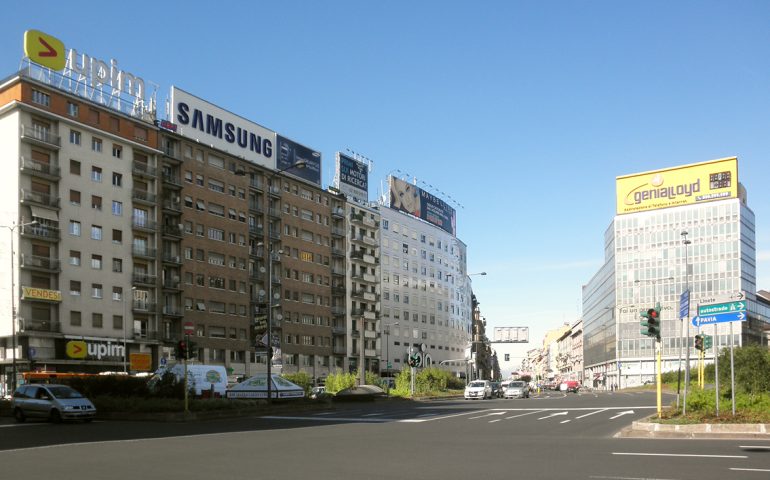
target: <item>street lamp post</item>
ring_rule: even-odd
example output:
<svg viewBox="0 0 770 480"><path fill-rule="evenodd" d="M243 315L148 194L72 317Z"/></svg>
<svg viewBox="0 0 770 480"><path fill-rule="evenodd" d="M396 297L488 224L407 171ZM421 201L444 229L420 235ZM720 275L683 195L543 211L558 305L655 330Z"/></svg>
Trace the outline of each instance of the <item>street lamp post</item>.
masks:
<svg viewBox="0 0 770 480"><path fill-rule="evenodd" d="M386 370L390 369L389 368L390 363L389 358L389 329L391 326L395 326L399 325L399 322L393 322L395 323L390 323L385 325L385 329L384 331L386 339Z"/></svg>
<svg viewBox="0 0 770 480"><path fill-rule="evenodd" d="M272 403L272 368L273 346L272 333L273 301L272 284L273 280L272 267L274 259L274 254L281 254L283 250L274 251L272 242L269 242L268 249L268 277L267 281L268 285L267 314L267 369L266 373L267 393L267 402ZM277 178L279 174L293 168L302 169L307 165L307 160L300 160L288 166L273 172L268 176L269 182L268 188L272 188L273 181ZM240 177L245 175L245 171L239 170L234 173ZM264 242L259 242L257 246L264 246ZM280 186L278 190L280 193Z"/></svg>
<svg viewBox="0 0 770 480"><path fill-rule="evenodd" d="M15 223L10 226L1 226L8 229L11 234L11 246L10 250L11 264L11 296L12 314L11 318L12 322L12 391L11 393L15 392L17 385L16 373L17 371L17 362L16 351L17 347L16 330L16 326L17 314L16 310L15 297L17 293L15 283L14 256L15 258L14 245L15 236L17 227L22 227L34 225L38 224L37 220L25 223L17 224Z"/></svg>
<svg viewBox="0 0 770 480"><path fill-rule="evenodd" d="M126 374L128 373L127 364L128 355L127 344L127 332L126 334L128 319L127 315L126 300L127 300L125 295L123 295L123 320L122 324L123 336L123 373ZM132 306L133 308L133 301L134 293L137 287L131 287L130 291L131 295Z"/></svg>
<svg viewBox="0 0 770 480"><path fill-rule="evenodd" d="M677 405L679 405L679 397L681 378L681 362L683 345L681 341L682 332L682 328L686 328L686 355L685 378L684 393L683 414L686 414L686 404L688 387L690 379L690 360L689 333L690 331L689 324L685 323L683 318L680 318L680 342L679 363L677 389ZM688 247L692 242L687 239L688 233L687 231L682 231L681 234L685 251L685 290L689 292L689 269ZM689 300L689 293L688 294L688 302Z"/></svg>

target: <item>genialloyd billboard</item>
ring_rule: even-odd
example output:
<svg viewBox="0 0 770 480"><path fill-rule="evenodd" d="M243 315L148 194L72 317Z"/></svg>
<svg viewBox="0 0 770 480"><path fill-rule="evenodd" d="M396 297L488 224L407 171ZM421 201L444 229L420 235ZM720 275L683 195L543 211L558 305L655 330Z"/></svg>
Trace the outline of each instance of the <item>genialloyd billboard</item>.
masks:
<svg viewBox="0 0 770 480"><path fill-rule="evenodd" d="M699 203L738 197L738 188L737 157L730 157L722 159L641 173L616 177L616 198L618 215Z"/></svg>

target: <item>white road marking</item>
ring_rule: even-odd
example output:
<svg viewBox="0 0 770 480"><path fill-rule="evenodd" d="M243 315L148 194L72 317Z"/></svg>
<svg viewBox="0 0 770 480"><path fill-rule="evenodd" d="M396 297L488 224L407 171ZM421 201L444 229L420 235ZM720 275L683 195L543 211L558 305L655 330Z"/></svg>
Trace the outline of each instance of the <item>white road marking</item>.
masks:
<svg viewBox="0 0 770 480"><path fill-rule="evenodd" d="M633 414L635 412L632 410L628 410L619 413L616 415L612 417L610 417L610 420L612 420L625 415L629 414Z"/></svg>
<svg viewBox="0 0 770 480"><path fill-rule="evenodd" d="M494 415L502 415L506 412L491 412L484 415L482 415L475 417L470 417L469 420L481 418Z"/></svg>
<svg viewBox="0 0 770 480"><path fill-rule="evenodd" d="M575 418L575 419L579 419L592 415L606 411L607 411L606 407L605 409L598 410L593 412L576 417Z"/></svg>
<svg viewBox="0 0 770 480"><path fill-rule="evenodd" d="M762 472L770 472L770 469L761 469L741 468L732 468L731 466L730 470L735 471L743 471Z"/></svg>
<svg viewBox="0 0 770 480"><path fill-rule="evenodd" d="M549 415L542 417L538 418L538 420L541 420L550 418L556 416L566 415L569 413L566 411L562 411L564 412L559 412L553 413Z"/></svg>
<svg viewBox="0 0 770 480"><path fill-rule="evenodd" d="M661 453L630 452L612 452L613 455L634 456L654 456L677 457L687 457L710 458L739 458L743 459L748 458L748 456L736 455L720 455L698 454L683 454Z"/></svg>
<svg viewBox="0 0 770 480"><path fill-rule="evenodd" d="M770 445L752 446L745 446L741 445L743 446L739 446L739 448L752 449L770 449Z"/></svg>
<svg viewBox="0 0 770 480"><path fill-rule="evenodd" d="M563 424L566 423L567 423L571 421L572 420L569 419L565 420L559 423Z"/></svg>
<svg viewBox="0 0 770 480"><path fill-rule="evenodd" d="M645 477L635 477L613 476L593 476L593 475L588 478L595 479L618 480L674 480L672 479L655 478Z"/></svg>
<svg viewBox="0 0 770 480"><path fill-rule="evenodd" d="M21 424L23 423L17 423L19 424L14 424L0 425L0 428L4 428L25 427L30 427L37 426L46 425L46 423L27 423Z"/></svg>
<svg viewBox="0 0 770 480"><path fill-rule="evenodd" d="M312 414L315 416L333 415L337 413L338 412L320 412L322 413L318 413Z"/></svg>
<svg viewBox="0 0 770 480"><path fill-rule="evenodd" d="M384 413L382 412L378 412L376 413L372 413L363 415L364 417L379 416L384 415Z"/></svg>
<svg viewBox="0 0 770 480"><path fill-rule="evenodd" d="M535 410L537 411L533 411L521 414L508 417L505 417L505 420L511 419L519 417L533 414L538 413L545 411L546 410Z"/></svg>

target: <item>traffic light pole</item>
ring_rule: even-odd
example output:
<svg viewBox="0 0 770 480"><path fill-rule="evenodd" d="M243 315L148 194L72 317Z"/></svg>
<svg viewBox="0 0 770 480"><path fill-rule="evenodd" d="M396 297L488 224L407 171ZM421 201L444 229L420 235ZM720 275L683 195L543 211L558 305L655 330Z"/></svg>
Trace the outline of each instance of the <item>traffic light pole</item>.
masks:
<svg viewBox="0 0 770 480"><path fill-rule="evenodd" d="M657 348L656 363L656 388L657 406L657 410L658 418L661 418L662 414L662 384L661 361L661 356L662 344L660 340L657 340L656 343Z"/></svg>
<svg viewBox="0 0 770 480"><path fill-rule="evenodd" d="M184 373L184 412L185 416L189 414L189 399L188 376L189 336L189 335L185 335L185 349L183 357Z"/></svg>

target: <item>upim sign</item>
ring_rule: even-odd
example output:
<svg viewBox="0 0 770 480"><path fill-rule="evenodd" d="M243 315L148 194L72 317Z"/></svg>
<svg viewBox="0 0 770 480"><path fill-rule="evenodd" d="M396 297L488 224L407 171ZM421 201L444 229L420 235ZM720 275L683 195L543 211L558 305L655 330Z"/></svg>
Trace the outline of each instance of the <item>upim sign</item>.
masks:
<svg viewBox="0 0 770 480"><path fill-rule="evenodd" d="M107 357L118 358L124 358L125 354L124 346L110 342L104 343L99 342L71 341L66 343L66 353L69 358L78 359L94 358L100 360Z"/></svg>

